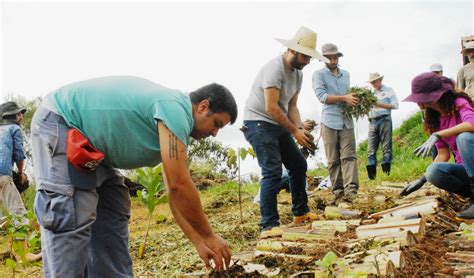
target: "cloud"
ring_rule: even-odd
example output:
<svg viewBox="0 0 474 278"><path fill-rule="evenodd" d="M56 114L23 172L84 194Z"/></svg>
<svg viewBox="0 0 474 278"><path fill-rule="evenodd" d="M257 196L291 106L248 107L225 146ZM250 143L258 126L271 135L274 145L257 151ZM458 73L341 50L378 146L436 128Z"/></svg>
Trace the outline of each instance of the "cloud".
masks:
<svg viewBox="0 0 474 278"><path fill-rule="evenodd" d="M336 43L345 56L341 60L341 66L351 72L352 85L364 85L369 73L377 71L385 75L385 83L394 88L400 100L409 95L411 79L417 74L428 70L429 65L435 62L442 63L448 76L454 77L461 64L460 37L473 34L473 1L445 2L328 2L226 3L2 3L2 92L19 94L29 97L43 95L67 83L98 76L124 74L145 77L169 87L189 91L211 82L218 82L228 87L236 96L239 106L239 118L234 126L227 128L215 139L234 146L248 146L238 128L242 120L244 104L254 79L263 64L285 50L274 38L290 38L301 24L318 32L318 50L324 42ZM304 81L299 103L302 117L320 120L321 106L311 89L311 76L313 71L324 66L318 62L314 62L304 70ZM399 110L393 113L395 127L417 109L414 104L402 103ZM367 135L367 121L359 121L357 138L362 141Z"/></svg>

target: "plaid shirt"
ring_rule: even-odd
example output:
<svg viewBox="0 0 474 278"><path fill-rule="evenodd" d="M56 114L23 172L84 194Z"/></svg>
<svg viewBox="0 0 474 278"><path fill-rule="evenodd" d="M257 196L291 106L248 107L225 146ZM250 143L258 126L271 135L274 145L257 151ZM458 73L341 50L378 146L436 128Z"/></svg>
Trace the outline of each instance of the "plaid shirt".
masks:
<svg viewBox="0 0 474 278"><path fill-rule="evenodd" d="M0 175L2 176L6 175L11 176L12 174L13 162L19 162L26 158L23 148L23 138L22 131L19 125L15 124L10 124L8 125L0 125Z"/></svg>

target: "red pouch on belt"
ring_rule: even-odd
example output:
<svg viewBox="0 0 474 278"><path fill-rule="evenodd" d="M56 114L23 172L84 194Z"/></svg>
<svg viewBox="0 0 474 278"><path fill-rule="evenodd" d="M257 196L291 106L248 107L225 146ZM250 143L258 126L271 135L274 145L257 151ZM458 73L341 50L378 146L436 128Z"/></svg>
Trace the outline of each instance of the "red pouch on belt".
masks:
<svg viewBox="0 0 474 278"><path fill-rule="evenodd" d="M67 135L67 147L66 151L67 159L76 169L87 172L91 172L95 170L99 165L105 157L104 153L100 152L98 149L91 145L87 138L78 130L74 128L68 130Z"/></svg>

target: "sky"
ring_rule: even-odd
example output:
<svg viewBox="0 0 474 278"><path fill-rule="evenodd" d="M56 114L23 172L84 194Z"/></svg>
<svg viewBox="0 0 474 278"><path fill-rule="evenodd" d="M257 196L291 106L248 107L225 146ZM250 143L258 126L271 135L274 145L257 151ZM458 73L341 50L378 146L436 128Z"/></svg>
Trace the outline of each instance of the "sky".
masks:
<svg viewBox="0 0 474 278"><path fill-rule="evenodd" d="M455 78L457 70L462 66L460 40L462 36L474 35L474 1L404 1L400 2L376 1L368 2L356 1L256 2L139 2L78 2L2 1L1 5L0 78L1 102L9 95L19 95L29 98L42 96L68 83L101 76L116 75L136 75L166 86L188 92L211 82L223 84L233 92L239 107L239 116L235 124L222 130L215 139L232 147L249 147L239 129L241 125L244 105L255 77L265 63L286 50L275 38L290 39L301 25L317 32L317 50L326 42L335 43L344 55L340 60L340 66L351 73L351 86L366 86L369 73L378 72L385 76L383 82L394 89L400 101L410 93L410 83L414 76L427 70L432 63L442 63L446 76ZM325 66L320 61L314 61L303 69L303 85L298 104L302 118L320 121L321 105L312 90L311 77L314 71ZM404 102L392 114L395 129L418 109L416 105ZM356 122L356 138L358 142L367 138L368 123L365 118ZM247 161L243 167L243 172L256 171L257 161ZM325 159L322 150L317 157ZM311 160L308 167L313 167L316 162Z"/></svg>

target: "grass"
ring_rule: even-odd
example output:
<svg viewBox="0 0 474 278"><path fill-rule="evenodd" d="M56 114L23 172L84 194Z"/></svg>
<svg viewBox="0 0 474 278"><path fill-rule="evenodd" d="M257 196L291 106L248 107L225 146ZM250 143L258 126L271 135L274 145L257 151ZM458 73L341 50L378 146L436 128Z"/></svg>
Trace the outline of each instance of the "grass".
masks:
<svg viewBox="0 0 474 278"><path fill-rule="evenodd" d="M377 171L377 176L375 180L369 180L366 173L368 140L365 140L358 145L357 154L357 159L359 179L360 186L371 186L380 184L382 181L397 182L403 182L410 181L419 177L423 174L426 168L431 164L432 160L430 157L426 158L418 158L413 154L413 150L427 139L428 135L423 131L422 122L422 114L419 112L406 119L401 126L393 131L393 159L391 173L389 176L383 174L380 164L382 157L381 148L379 148L377 155L377 160L379 163ZM307 175L320 176L327 176L328 172L326 168L310 169Z"/></svg>
<svg viewBox="0 0 474 278"><path fill-rule="evenodd" d="M138 248L143 239L142 235L145 229L146 209L136 197L132 201L132 217L130 223L130 248L134 264L134 274L138 276L161 275L165 277L180 275L192 269L201 268L201 261L192 244L185 237L174 220L167 204L158 205L153 216L154 223L149 235L149 242L144 259L138 259ZM241 223L238 201L238 183L231 182L220 185L210 187L200 192L201 202L211 225L216 233L226 239L234 253L253 250L259 233L259 206L251 202L258 189L258 184L250 183L243 186L242 191L243 220ZM291 210L287 205L279 209L287 213Z"/></svg>

